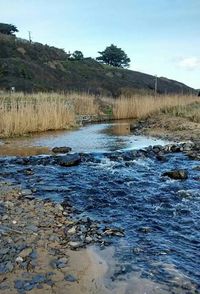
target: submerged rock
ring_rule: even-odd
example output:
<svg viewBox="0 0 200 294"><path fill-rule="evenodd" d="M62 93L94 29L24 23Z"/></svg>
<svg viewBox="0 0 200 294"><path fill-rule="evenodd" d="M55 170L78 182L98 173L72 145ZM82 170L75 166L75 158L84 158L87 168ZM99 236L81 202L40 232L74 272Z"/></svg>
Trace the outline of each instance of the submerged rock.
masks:
<svg viewBox="0 0 200 294"><path fill-rule="evenodd" d="M124 230L120 228L112 227L114 228L106 227L105 228L103 231L104 231L104 235L111 236L124 237L125 235Z"/></svg>
<svg viewBox="0 0 200 294"><path fill-rule="evenodd" d="M60 147L54 147L52 150L52 152L57 153L67 153L71 151L72 149L72 148L64 146Z"/></svg>
<svg viewBox="0 0 200 294"><path fill-rule="evenodd" d="M188 178L188 172L185 170L171 170L173 171L168 171L162 174L163 176L167 176L172 179L179 180L184 180Z"/></svg>

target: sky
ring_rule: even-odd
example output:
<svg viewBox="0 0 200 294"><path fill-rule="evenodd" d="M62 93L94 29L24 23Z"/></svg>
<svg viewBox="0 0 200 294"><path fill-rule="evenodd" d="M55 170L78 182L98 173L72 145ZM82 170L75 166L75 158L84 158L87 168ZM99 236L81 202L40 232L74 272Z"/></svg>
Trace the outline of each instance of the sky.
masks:
<svg viewBox="0 0 200 294"><path fill-rule="evenodd" d="M98 51L102 51L108 46L112 44L123 49L131 60L130 69L171 79L177 80L195 88L200 88L200 0L72 0L0 0L0 22L9 23L16 25L19 31L16 36L28 39L28 31L30 31L33 41L61 48L71 52L78 50L82 51L85 57L91 57L96 58L98 55Z"/></svg>

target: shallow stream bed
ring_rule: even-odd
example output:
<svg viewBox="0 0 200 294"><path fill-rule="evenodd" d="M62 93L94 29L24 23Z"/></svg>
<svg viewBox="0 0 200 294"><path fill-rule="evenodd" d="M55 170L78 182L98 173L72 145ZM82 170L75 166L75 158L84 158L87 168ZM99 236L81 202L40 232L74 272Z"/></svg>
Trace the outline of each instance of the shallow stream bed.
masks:
<svg viewBox="0 0 200 294"><path fill-rule="evenodd" d="M52 163L47 160L41 165L41 158L51 158L51 155L42 155L34 157L26 161L21 160L17 157L4 156L0 158L0 181L7 179L11 181L13 185L19 186L23 189L31 189L34 196L59 202L65 201L75 208L74 217L89 217L104 225L113 226L124 229L125 237L121 238L117 237L110 238L113 250L113 257L116 263L111 273L110 280L127 280L136 275L153 281L168 289L169 293L200 293L200 184L200 171L194 167L199 166L199 161L191 160L183 152L165 154L162 158L143 153L137 158L131 158L129 151L135 149L140 149L150 145L163 145L167 142L150 138L138 137L131 134L129 124L99 124L83 128L79 130L67 133L59 133L41 137L27 138L21 140L11 140L9 145L16 143L16 151L19 146L45 146L50 147L66 145L72 147L74 152L83 152L87 153L80 165L66 168ZM161 175L165 172L173 169L187 169L189 177L185 180L172 180ZM30 170L31 174L25 171Z"/></svg>

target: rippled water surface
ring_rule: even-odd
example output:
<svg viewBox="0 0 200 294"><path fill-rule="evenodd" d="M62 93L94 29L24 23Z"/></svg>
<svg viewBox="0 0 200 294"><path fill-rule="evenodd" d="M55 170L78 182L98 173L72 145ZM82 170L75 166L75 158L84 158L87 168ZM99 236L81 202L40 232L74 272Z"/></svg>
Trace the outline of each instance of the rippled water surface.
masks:
<svg viewBox="0 0 200 294"><path fill-rule="evenodd" d="M89 216L107 225L124 228L126 236L122 238L114 238L115 257L118 261L118 266L113 275L114 279L122 278L124 274L132 273L139 270L142 277L150 279L173 288L182 287L180 293L200 293L200 180L200 172L193 168L200 163L188 159L186 155L180 153L166 154L164 160L160 161L155 157L141 157L135 160L125 159L112 160L112 156L100 151L101 143L96 149L87 151L93 151L90 161L81 163L79 166L67 168L49 164L45 165L22 166L8 159L2 159L2 173L7 173L14 183L20 184L25 188L37 189L36 196L50 198L57 201L65 200L72 204L77 210L77 216ZM135 147L135 141L131 138L130 134L121 136L113 135L107 140L110 152L112 150ZM161 175L164 171L178 168L188 169L189 179L182 181L175 181ZM23 170L28 167L32 168L34 173L31 177L24 175ZM94 127L101 131L99 137L105 131L101 124ZM189 286L182 285L183 281L188 281L195 290L191 290ZM139 148L144 144L137 137ZM88 145L92 139L92 135L88 135ZM118 146L116 142L120 142Z"/></svg>
<svg viewBox="0 0 200 294"><path fill-rule="evenodd" d="M96 152L111 151L123 149L136 149L145 147L151 145L160 144L162 145L166 143L165 141L153 138L142 136L135 136L133 132L130 129L130 122L118 122L114 123L111 123L88 125L79 129L70 131L57 131L49 132L33 135L26 137L17 138L0 141L0 155L20 155L25 156L43 154L49 154L52 147L59 146L70 146L74 152Z"/></svg>

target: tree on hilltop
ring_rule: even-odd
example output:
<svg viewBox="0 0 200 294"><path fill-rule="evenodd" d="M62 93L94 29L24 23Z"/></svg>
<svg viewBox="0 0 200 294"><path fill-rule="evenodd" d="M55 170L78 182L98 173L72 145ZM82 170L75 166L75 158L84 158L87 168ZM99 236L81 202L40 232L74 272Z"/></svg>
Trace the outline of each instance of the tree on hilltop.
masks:
<svg viewBox="0 0 200 294"><path fill-rule="evenodd" d="M110 46L106 47L107 48L103 51L99 51L98 53L102 56L97 57L96 60L109 65L116 67L124 68L125 67L129 67L130 59L124 51L116 46L112 44Z"/></svg>
<svg viewBox="0 0 200 294"><path fill-rule="evenodd" d="M74 51L74 53L72 55L72 59L75 60L83 60L84 58L84 56L82 52L78 50Z"/></svg>
<svg viewBox="0 0 200 294"><path fill-rule="evenodd" d="M8 35L16 35L13 33L18 32L18 30L16 26L11 24L0 23L0 33Z"/></svg>

